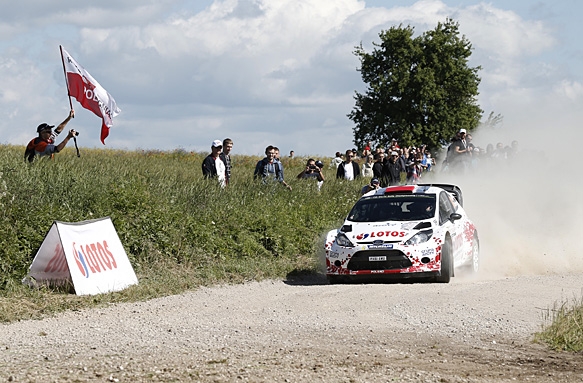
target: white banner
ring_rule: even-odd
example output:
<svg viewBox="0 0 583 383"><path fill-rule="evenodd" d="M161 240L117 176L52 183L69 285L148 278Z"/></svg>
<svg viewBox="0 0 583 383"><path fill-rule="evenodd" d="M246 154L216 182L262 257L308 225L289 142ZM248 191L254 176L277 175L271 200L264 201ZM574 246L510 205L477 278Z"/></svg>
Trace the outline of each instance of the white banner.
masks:
<svg viewBox="0 0 583 383"><path fill-rule="evenodd" d="M61 283L72 282L77 295L91 295L122 290L131 285L139 283L137 278L110 218L106 217L99 219L74 223L70 223L55 221L44 240L31 265L27 279L36 281L36 283Z"/></svg>

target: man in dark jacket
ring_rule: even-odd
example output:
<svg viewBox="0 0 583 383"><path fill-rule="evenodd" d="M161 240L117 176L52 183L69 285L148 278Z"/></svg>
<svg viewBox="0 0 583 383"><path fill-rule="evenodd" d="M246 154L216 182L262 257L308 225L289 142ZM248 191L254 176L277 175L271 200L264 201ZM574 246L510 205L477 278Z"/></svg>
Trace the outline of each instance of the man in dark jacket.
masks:
<svg viewBox="0 0 583 383"><path fill-rule="evenodd" d="M228 185L230 181L231 175L231 158L230 153L233 147L233 141L229 138L227 138L223 140L223 149L221 155L220 153L220 158L222 159L225 164L226 168L226 184Z"/></svg>
<svg viewBox="0 0 583 383"><path fill-rule="evenodd" d="M226 167L223 161L220 156L222 149L222 142L219 140L214 140L211 145L211 153L204 160L202 164L202 173L205 178L217 178L222 188L226 186Z"/></svg>
<svg viewBox="0 0 583 383"><path fill-rule="evenodd" d="M401 180L401 165L399 161L399 156L397 152L393 151L390 157L386 162L384 168L384 172L387 176L388 180L388 185L391 186L399 185Z"/></svg>
<svg viewBox="0 0 583 383"><path fill-rule="evenodd" d="M381 188L388 186L388 176L386 172L386 167L385 152L380 152L375 155L376 161L373 166L373 176L378 179L379 179Z"/></svg>
<svg viewBox="0 0 583 383"><path fill-rule="evenodd" d="M360 169L358 164L352 160L354 155L352 150L346 150L346 157L345 161L341 163L338 167L337 172L337 178L342 179L353 180L360 177Z"/></svg>
<svg viewBox="0 0 583 383"><path fill-rule="evenodd" d="M257 162L254 173L254 179L261 179L265 185L267 183L270 181L276 181L288 188L291 192L292 189L291 186L287 184L284 180L283 173L283 165L275 160L276 152L274 146L269 145L265 150L266 157L261 160Z"/></svg>

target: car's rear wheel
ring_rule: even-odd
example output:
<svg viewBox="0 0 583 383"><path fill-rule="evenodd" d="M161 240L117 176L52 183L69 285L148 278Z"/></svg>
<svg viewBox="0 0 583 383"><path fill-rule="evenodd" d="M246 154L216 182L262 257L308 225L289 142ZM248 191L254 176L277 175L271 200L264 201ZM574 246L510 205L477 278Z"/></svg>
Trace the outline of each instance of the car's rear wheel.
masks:
<svg viewBox="0 0 583 383"><path fill-rule="evenodd" d="M470 268L472 273L474 273L474 274L478 272L480 268L480 264L479 245L477 240L474 235L474 238L472 242L472 252L471 263Z"/></svg>
<svg viewBox="0 0 583 383"><path fill-rule="evenodd" d="M436 278L436 281L440 283L449 283L453 274L453 259L452 248L450 240L447 238L442 248L441 257L441 275Z"/></svg>

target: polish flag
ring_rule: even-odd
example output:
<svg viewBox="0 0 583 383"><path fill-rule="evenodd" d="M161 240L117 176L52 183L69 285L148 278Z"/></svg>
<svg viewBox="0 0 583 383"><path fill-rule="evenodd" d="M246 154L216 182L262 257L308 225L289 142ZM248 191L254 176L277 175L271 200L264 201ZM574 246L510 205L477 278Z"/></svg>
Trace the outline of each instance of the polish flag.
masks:
<svg viewBox="0 0 583 383"><path fill-rule="evenodd" d="M104 145L104 140L109 134L109 130L113 125L113 117L117 116L121 111L117 106L115 100L82 66L77 63L65 49L61 47L64 68L65 70L69 95L75 98L83 107L92 111L96 115L102 118L101 140Z"/></svg>

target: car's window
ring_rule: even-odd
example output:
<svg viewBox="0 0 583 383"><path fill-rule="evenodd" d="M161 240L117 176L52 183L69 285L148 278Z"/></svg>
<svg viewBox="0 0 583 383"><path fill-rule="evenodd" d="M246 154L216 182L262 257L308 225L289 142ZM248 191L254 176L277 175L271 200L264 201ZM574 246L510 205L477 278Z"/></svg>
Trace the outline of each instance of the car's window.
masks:
<svg viewBox="0 0 583 383"><path fill-rule="evenodd" d="M371 222L394 221L413 221L429 219L435 217L436 199L436 195L418 194L413 194L409 195L385 195L373 196L362 198L355 204L348 216L348 220L356 222Z"/></svg>
<svg viewBox="0 0 583 383"><path fill-rule="evenodd" d="M440 194L439 203L440 225L441 225L448 221L451 215L455 211L447 193L445 192L441 192Z"/></svg>

